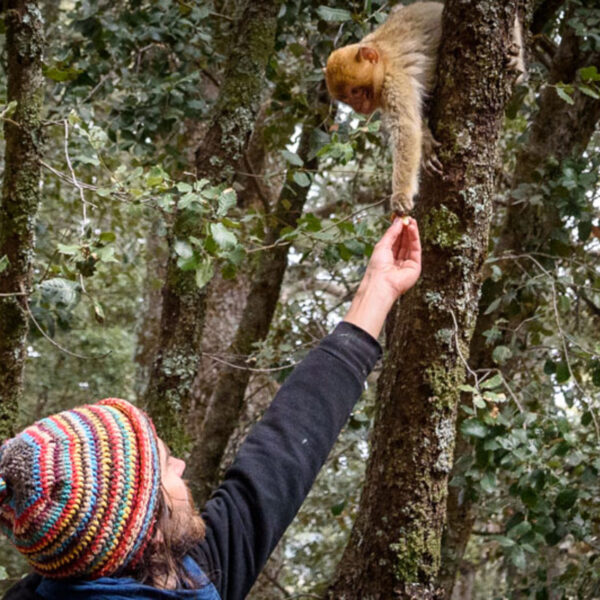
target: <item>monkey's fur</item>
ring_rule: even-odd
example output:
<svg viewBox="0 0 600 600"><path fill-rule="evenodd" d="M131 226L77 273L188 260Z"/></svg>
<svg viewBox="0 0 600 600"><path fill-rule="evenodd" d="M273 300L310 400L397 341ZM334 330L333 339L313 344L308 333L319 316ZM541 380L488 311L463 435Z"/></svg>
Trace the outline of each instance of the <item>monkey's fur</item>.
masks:
<svg viewBox="0 0 600 600"><path fill-rule="evenodd" d="M336 50L328 58L325 75L330 96L351 106L355 111L368 114L381 107L393 144L392 209L398 214L405 214L413 208L413 198L418 193L419 167L422 159L425 168L440 173L442 168L434 150L437 144L422 117L424 100L435 88L438 51L441 35L441 17L443 5L437 2L417 2L396 8L382 25L359 42ZM520 27L517 20L514 36L516 43L520 44Z"/></svg>

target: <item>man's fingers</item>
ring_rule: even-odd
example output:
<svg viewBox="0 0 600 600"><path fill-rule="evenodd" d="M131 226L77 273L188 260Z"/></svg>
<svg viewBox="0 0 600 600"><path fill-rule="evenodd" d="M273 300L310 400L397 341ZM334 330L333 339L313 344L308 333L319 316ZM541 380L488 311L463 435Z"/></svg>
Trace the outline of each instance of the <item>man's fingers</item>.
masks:
<svg viewBox="0 0 600 600"><path fill-rule="evenodd" d="M412 260L420 264L421 260L421 248L419 232L417 223L415 219L411 218L410 223L406 230L406 235L404 236L405 244L407 251L407 259Z"/></svg>
<svg viewBox="0 0 600 600"><path fill-rule="evenodd" d="M396 241L399 237L405 225L402 217L396 217L391 225L384 234L380 240L377 245L385 249L392 250Z"/></svg>

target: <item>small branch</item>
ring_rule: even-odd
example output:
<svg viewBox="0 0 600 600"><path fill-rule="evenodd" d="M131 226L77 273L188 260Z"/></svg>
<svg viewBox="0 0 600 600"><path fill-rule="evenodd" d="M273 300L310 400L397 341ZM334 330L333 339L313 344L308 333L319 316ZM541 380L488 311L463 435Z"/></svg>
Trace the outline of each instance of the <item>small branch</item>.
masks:
<svg viewBox="0 0 600 600"><path fill-rule="evenodd" d="M48 335L37 321L30 309L28 301L25 301L25 308L28 315L42 336L50 342L54 346L67 355L84 360L94 360L104 358L112 352L110 350L104 354L93 356L95 355L82 355L73 352L65 348L59 344Z"/></svg>
<svg viewBox="0 0 600 600"><path fill-rule="evenodd" d="M82 226L82 235L85 235L85 226L87 222L87 202L85 198L83 188L77 179L70 158L68 150L69 131L68 120L64 118L64 148L67 164L72 176L72 181L79 191L82 204L83 219Z"/></svg>
<svg viewBox="0 0 600 600"><path fill-rule="evenodd" d="M236 369L250 371L250 372L265 373L276 372L291 368L296 366L299 362L294 362L287 365L283 365L278 367L266 368L255 368L234 363L228 361L216 355L205 352L202 352L201 354L217 362ZM247 356L244 360L248 360Z"/></svg>

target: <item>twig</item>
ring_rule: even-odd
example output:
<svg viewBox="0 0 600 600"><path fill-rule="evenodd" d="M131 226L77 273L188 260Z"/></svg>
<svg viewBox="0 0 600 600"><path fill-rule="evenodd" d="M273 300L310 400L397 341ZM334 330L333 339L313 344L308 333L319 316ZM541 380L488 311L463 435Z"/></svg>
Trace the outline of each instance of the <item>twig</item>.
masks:
<svg viewBox="0 0 600 600"><path fill-rule="evenodd" d="M102 77L98 83L90 92L85 98L78 103L79 105L84 104L89 100L104 83L110 76L110 72Z"/></svg>
<svg viewBox="0 0 600 600"><path fill-rule="evenodd" d="M37 321L34 316L31 310L27 301L25 303L25 308L28 315L36 327L43 337L49 341L52 345L56 347L64 353L70 356L81 359L88 360L94 360L104 358L112 353L109 351L104 354L93 356L95 355L82 355L73 352L65 348L58 343L49 336L43 329Z"/></svg>
<svg viewBox="0 0 600 600"><path fill-rule="evenodd" d="M232 363L215 355L206 352L202 352L201 354L217 362L236 369L249 371L252 372L263 373L276 372L291 368L296 366L299 362L294 362L290 364L277 367L267 368L255 368L238 364Z"/></svg>
<svg viewBox="0 0 600 600"><path fill-rule="evenodd" d="M87 221L87 202L85 198L83 188L77 179L70 158L68 150L68 142L69 136L68 119L63 120L65 133L64 136L64 146L66 161L72 176L72 181L79 191L82 204L83 217L82 228L82 235L85 235L85 228Z"/></svg>

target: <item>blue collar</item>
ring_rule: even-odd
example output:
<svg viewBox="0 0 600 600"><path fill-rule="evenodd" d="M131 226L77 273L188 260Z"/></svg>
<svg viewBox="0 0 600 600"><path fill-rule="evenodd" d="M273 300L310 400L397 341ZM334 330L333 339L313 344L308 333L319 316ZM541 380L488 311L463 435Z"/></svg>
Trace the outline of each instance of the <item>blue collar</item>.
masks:
<svg viewBox="0 0 600 600"><path fill-rule="evenodd" d="M217 591L198 565L191 557L185 556L183 563L187 572L197 583L199 589L190 589L164 590L143 584L130 577L105 577L94 580L60 580L43 578L36 591L38 595L47 600L63 600L67 598L71 600L221 600Z"/></svg>

